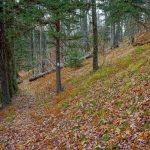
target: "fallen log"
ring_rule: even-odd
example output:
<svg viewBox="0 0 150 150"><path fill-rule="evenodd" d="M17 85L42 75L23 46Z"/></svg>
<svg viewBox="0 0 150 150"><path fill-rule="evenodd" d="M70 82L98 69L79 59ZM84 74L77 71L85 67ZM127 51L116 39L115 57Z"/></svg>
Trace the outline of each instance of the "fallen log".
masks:
<svg viewBox="0 0 150 150"><path fill-rule="evenodd" d="M92 57L93 56L92 53L90 53L86 54L83 58L82 56L82 59L88 59Z"/></svg>
<svg viewBox="0 0 150 150"><path fill-rule="evenodd" d="M85 59L89 59L89 58L93 57L93 54L89 54L85 56Z"/></svg>
<svg viewBox="0 0 150 150"><path fill-rule="evenodd" d="M57 69L52 68L52 69L43 73L41 73L34 77L32 77L28 80L31 82L36 80L50 73L55 71ZM63 68L65 66L61 64L61 66L59 67Z"/></svg>
<svg viewBox="0 0 150 150"><path fill-rule="evenodd" d="M43 77L43 76L48 74L54 71L54 69L48 71L47 72L41 73L34 77L31 77L29 80L30 82L38 79L39 78Z"/></svg>
<svg viewBox="0 0 150 150"><path fill-rule="evenodd" d="M34 77L32 77L28 80L31 82L36 80L52 72L56 70L55 68L52 69L46 72L42 73L41 73L38 75ZM86 54L82 59L88 59L92 57L93 55L90 53ZM65 66L62 64L59 66L62 68Z"/></svg>

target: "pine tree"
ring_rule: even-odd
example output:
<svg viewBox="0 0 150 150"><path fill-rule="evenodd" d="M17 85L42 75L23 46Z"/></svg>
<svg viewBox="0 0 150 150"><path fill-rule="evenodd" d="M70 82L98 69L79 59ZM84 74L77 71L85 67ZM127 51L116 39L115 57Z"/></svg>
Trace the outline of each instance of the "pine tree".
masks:
<svg viewBox="0 0 150 150"><path fill-rule="evenodd" d="M62 91L61 74L61 70L60 53L61 47L60 42L61 40L64 36L62 30L61 24L66 22L67 21L72 20L73 21L77 13L77 11L76 10L82 6L81 4L83 3L79 2L66 0L63 1L59 0L60 1L52 0L45 0L44 2L43 0L44 6L47 10L48 14L49 12L50 17L49 21L49 25L53 27L53 29L50 33L50 36L55 40L56 52L55 50L56 56L56 92L58 93ZM74 15L71 15L72 14ZM68 19L69 17L69 20Z"/></svg>

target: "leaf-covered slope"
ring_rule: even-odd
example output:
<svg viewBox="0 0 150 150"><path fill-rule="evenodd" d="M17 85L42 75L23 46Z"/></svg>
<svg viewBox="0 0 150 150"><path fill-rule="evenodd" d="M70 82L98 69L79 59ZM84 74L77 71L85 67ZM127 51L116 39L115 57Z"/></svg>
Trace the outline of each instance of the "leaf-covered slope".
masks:
<svg viewBox="0 0 150 150"><path fill-rule="evenodd" d="M106 149L104 148L113 149L117 149L117 147L120 149L149 149L149 139L150 121L149 119L150 113L150 52L149 46L145 45L147 46L135 48L133 52L126 56L115 60L111 63L105 65L101 67L98 71L88 78L80 85L76 87L71 96L71 98L65 98L65 102L63 101L60 105L61 112L64 120L68 119L71 125L65 126L65 128L61 125L61 130L56 134L56 138L64 147L69 146L64 144L61 139L65 138L65 141L68 141L73 144L72 148L77 146L74 144L76 144L83 149ZM62 131L66 132L68 135L62 134ZM62 135L62 137L57 137L58 135Z"/></svg>
<svg viewBox="0 0 150 150"><path fill-rule="evenodd" d="M29 117L27 123L20 123L17 115L14 115L14 119L9 126L5 120L5 128L1 129L0 140L1 144L4 149L8 149L13 146L17 149L65 149L69 150L76 149L140 149L150 149L149 145L150 119L150 50L150 45L145 45L141 47L132 48L127 54L116 57L116 55L109 56L106 62L97 72L93 74L88 71L90 67L88 62L85 67L75 71L71 70L68 74L67 70L63 71L63 81L66 86L66 90L56 97L53 93L50 98L49 93L45 92L48 85L40 86L41 83L46 83L43 81L47 81L47 77L31 84L27 84L27 92L34 89L36 100L31 101L28 96L29 102L33 103L27 111L26 117ZM116 52L118 56L122 52ZM18 122L21 126L16 126Z"/></svg>

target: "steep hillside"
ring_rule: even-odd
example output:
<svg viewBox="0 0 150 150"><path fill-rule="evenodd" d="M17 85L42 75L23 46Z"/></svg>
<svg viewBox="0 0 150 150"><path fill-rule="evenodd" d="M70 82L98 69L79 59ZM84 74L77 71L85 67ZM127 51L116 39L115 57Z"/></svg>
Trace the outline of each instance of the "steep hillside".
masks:
<svg viewBox="0 0 150 150"><path fill-rule="evenodd" d="M54 93L54 73L48 75L38 80L31 83L25 82L20 86L21 90L19 94L14 99L12 106L1 112L0 139L1 149L40 149L45 150L58 149L65 149L69 150L78 149L86 150L95 149L131 149L146 150L150 149L149 143L150 137L150 57L150 45L149 44L139 47L123 47L112 52L107 55L105 62L98 71L93 74L91 71L90 60L86 60L81 68L77 70L66 68L62 70L63 85L65 85L64 90L61 94L56 96ZM21 91L26 92L24 95Z"/></svg>

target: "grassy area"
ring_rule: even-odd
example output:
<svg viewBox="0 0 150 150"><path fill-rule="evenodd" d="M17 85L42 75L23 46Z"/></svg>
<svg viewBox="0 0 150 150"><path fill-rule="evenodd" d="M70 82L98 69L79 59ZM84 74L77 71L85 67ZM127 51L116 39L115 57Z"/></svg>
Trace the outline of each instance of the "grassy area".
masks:
<svg viewBox="0 0 150 150"><path fill-rule="evenodd" d="M147 63L148 65L149 63L149 45L146 45L142 47L136 47L133 52L126 56L125 57L116 59L112 62L108 64L106 63L105 65L101 66L99 70L93 74L90 73L90 71L88 76L84 74L79 77L75 78L72 80L70 79L71 84L74 85L74 88L70 91L66 91L62 93L61 94L60 96L61 102L58 104L64 106L63 102L68 104L66 107L69 106L69 99L70 101L74 100L74 97L78 96L83 97L86 95L88 90L87 89L91 87L89 86L93 86L99 81L103 82L103 86L106 88L108 88L112 86L112 84L110 80L110 78L115 78L115 80L120 80L126 77L129 77L138 71L139 71L140 68ZM121 91L122 93L127 92L127 91L132 85L131 81L126 81L121 87L120 85ZM69 92L69 96L67 93Z"/></svg>

